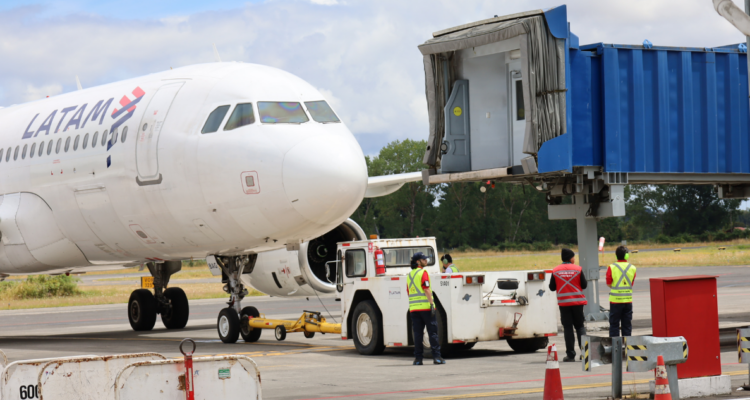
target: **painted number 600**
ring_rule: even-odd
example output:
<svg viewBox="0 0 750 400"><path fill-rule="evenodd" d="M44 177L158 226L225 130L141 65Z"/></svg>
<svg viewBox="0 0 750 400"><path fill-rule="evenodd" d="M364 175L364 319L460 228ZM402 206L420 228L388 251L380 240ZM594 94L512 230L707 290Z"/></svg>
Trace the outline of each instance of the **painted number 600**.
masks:
<svg viewBox="0 0 750 400"><path fill-rule="evenodd" d="M26 386L21 386L20 389L20 399L24 400L25 399L33 399L38 398L38 385L28 385Z"/></svg>

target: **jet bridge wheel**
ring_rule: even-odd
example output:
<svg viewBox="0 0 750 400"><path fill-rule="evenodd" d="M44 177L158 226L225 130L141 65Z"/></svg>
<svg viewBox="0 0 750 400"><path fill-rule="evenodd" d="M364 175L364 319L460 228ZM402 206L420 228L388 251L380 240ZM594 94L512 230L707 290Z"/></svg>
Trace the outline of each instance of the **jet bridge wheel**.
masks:
<svg viewBox="0 0 750 400"><path fill-rule="evenodd" d="M167 329L181 329L185 327L188 321L189 315L189 304L188 299L184 291L178 287L172 287L166 289L162 294L168 299L171 306L166 312L161 312L161 318L164 325Z"/></svg>
<svg viewBox="0 0 750 400"><path fill-rule="evenodd" d="M225 343L236 343L240 333L240 321L237 312L232 308L225 308L220 311L217 321L217 329L220 339Z"/></svg>
<svg viewBox="0 0 750 400"><path fill-rule="evenodd" d="M364 300L355 307L353 314L353 325L352 329L353 335L353 341L358 352L363 355L377 355L382 354L384 350L382 317L373 300Z"/></svg>
<svg viewBox="0 0 750 400"><path fill-rule="evenodd" d="M532 353L544 348L548 345L549 339L546 337L536 337L538 338L516 339L508 338L507 340L508 344L515 352L520 353Z"/></svg>
<svg viewBox="0 0 750 400"><path fill-rule="evenodd" d="M240 314L240 333L242 337L245 342L257 342L261 335L263 329L254 329L249 327L248 323L249 317L256 318L260 316L259 312L256 307L249 306L243 308Z"/></svg>
<svg viewBox="0 0 750 400"><path fill-rule="evenodd" d="M137 289L131 293L128 305L128 316L131 327L135 331L151 331L155 325L157 304L154 295L147 289Z"/></svg>

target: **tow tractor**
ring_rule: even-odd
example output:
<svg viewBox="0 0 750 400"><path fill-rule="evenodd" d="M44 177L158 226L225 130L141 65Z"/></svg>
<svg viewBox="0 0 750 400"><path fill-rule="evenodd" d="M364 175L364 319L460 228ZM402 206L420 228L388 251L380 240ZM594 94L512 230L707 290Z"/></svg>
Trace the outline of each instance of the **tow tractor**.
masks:
<svg viewBox="0 0 750 400"><path fill-rule="evenodd" d="M424 268L429 273L436 304L439 339L444 353L470 349L479 341L505 340L515 352L532 352L546 347L549 337L557 335L556 300L555 293L547 290L552 270L472 272L446 274L440 273L435 237L399 239L375 239L337 243L337 260L332 262L336 269L337 300L341 302L342 324L330 323L318 312L305 311L298 320L276 320L263 318L256 310L252 315L243 315L240 325L243 338L258 340L262 329L274 329L277 340L284 340L289 332L303 332L308 339L316 333L340 333L343 340L351 339L359 353L365 355L380 355L386 347L397 347L413 345L407 288L411 256L420 251L428 257L428 266ZM428 344L426 333L422 340Z"/></svg>

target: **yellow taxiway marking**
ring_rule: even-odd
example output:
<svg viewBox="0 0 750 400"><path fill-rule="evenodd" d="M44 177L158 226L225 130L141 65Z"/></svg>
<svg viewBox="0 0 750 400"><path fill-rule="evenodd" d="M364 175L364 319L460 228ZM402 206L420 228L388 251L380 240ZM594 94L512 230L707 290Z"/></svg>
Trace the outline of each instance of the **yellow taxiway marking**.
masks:
<svg viewBox="0 0 750 400"><path fill-rule="evenodd" d="M432 397L422 397L414 400L443 400L466 399L492 397L540 393L544 393L544 388L531 388L529 389L522 389L494 392L476 393L470 394L452 395ZM563 391L606 387L611 386L611 382L598 383L581 385L563 386ZM642 380L627 381L623 381L623 386L627 385L648 383L654 379L640 379ZM723 372L724 375L742 375L747 374L747 370L742 370L738 371Z"/></svg>

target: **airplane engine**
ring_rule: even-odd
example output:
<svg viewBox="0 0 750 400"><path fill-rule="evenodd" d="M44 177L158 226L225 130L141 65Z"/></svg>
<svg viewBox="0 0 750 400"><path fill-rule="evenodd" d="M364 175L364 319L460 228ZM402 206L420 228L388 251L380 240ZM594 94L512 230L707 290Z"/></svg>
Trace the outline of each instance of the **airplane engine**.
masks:
<svg viewBox="0 0 750 400"><path fill-rule="evenodd" d="M363 230L355 221L349 219L331 231L319 237L301 244L299 251L290 251L283 249L260 253L251 272L242 275L243 282L271 296L308 296L323 293L331 293L335 291L336 273L336 264L331 261L336 261L336 243L344 241L365 240L366 236Z"/></svg>

